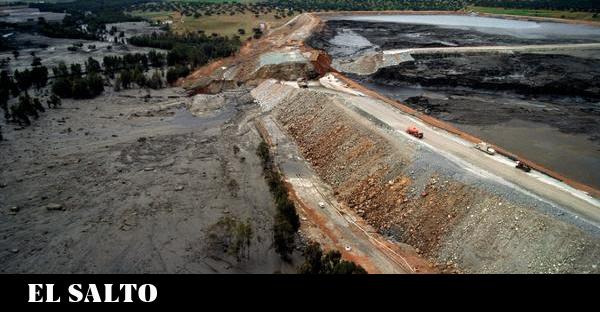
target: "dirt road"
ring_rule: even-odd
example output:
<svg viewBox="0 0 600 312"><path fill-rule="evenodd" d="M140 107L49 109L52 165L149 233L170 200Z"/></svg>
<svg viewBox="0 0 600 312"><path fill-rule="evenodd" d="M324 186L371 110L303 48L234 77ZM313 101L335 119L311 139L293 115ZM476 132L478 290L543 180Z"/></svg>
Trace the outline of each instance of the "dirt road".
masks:
<svg viewBox="0 0 600 312"><path fill-rule="evenodd" d="M413 273L424 270L427 265L424 260L410 265L405 255L389 246L386 240L371 227L363 223L347 209L336 200L330 188L322 182L314 171L303 158L295 145L282 131L279 125L268 115L263 118L262 124L268 132L275 151L275 159L297 196L304 204L309 211L300 212L308 216L309 222L319 223L322 232L327 233L334 247L342 252L346 258L352 259L364 267L371 273ZM413 261L415 256L414 251L410 256ZM324 203L324 207L319 206Z"/></svg>
<svg viewBox="0 0 600 312"><path fill-rule="evenodd" d="M491 179L537 197L541 200L546 201L567 209L578 217L582 217L597 227L600 226L600 202L596 199L583 192L535 171L528 173L515 169L515 162L499 155L488 155L473 148L473 144L457 137L447 132L429 125L413 117L406 114L386 103L369 97L359 96L323 89L343 95L347 100L347 104L367 114L394 129L397 134L412 139L415 143L431 149L445 156L448 160L477 174L486 179ZM426 133L423 139L419 140L405 133L406 128L415 125Z"/></svg>

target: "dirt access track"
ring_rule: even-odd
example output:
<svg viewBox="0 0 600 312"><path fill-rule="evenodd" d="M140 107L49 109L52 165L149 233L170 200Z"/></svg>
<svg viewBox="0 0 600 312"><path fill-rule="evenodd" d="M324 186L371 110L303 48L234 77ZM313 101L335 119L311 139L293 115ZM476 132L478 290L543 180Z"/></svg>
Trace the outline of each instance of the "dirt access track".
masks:
<svg viewBox="0 0 600 312"><path fill-rule="evenodd" d="M256 87L251 93L263 111L258 123L261 134L268 141L297 201L302 220L302 233L329 248L343 249L345 257L353 259L372 272L392 273L397 272L598 272L600 249L600 207L597 190L560 177L551 171L527 161L534 169L529 174L515 169L511 153L498 147L499 154L492 156L475 150L472 144L481 140L434 118L422 114L362 86L332 69L329 55L305 45L304 41L322 25L317 14L303 14L258 40L247 42L238 55L206 66L181 82L193 92L214 93L242 84ZM418 125L426 134L424 140L417 140L403 132L408 125ZM308 89L300 89L295 80L301 77L310 80Z"/></svg>

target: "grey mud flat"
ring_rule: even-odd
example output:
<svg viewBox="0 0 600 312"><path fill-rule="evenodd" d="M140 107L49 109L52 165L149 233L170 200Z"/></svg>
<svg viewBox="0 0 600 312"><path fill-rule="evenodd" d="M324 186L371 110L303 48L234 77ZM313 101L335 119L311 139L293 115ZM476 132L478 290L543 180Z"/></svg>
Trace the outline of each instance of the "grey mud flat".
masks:
<svg viewBox="0 0 600 312"><path fill-rule="evenodd" d="M197 117L192 115L185 107L191 103L182 90L170 88L152 92L152 99L144 102L145 91L130 90L117 93L105 90L105 95L92 100L78 101L65 100L61 108L48 111L30 127L17 131L13 125L2 125L6 141L0 142L2 171L0 177L3 186L0 190L0 272L11 273L259 273L294 272L294 267L282 262L272 247L272 222L275 211L273 200L263 177L261 162L255 151L261 139L253 125L248 123L256 107L246 96L247 90L230 92L225 103ZM215 224L227 217L250 224L254 233L247 253L241 260L209 242Z"/></svg>

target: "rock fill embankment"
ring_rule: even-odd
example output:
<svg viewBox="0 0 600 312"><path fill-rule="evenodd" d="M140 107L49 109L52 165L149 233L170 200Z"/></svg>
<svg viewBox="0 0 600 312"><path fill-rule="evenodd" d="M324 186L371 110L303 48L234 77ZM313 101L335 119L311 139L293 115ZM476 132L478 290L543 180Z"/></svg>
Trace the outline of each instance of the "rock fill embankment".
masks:
<svg viewBox="0 0 600 312"><path fill-rule="evenodd" d="M419 253L437 262L440 268L468 272L599 272L600 246L598 239L575 226L542 213L534 206L544 206L541 202L523 200L506 189L481 180L462 168L448 164L447 159L406 139L379 128L345 104L346 99L339 96L310 90L300 90L267 80L251 93L260 102L268 103L276 119L293 139L319 176L332 187L338 200L352 209L382 233L416 248Z"/></svg>

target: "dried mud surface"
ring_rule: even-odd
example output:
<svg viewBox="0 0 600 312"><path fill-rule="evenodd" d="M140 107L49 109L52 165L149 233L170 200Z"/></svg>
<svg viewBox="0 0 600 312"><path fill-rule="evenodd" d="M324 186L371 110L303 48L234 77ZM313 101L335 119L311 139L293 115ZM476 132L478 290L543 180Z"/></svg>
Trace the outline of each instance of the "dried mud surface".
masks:
<svg viewBox="0 0 600 312"><path fill-rule="evenodd" d="M2 170L0 174L0 271L10 273L255 273L293 272L294 268L282 262L272 247L272 222L275 211L273 200L263 177L261 162L255 151L261 137L249 121L256 108L245 89L223 95L227 100L207 105L197 118L185 109L186 97L182 89L165 89L153 92L150 101L144 102L145 92L133 90L107 94L92 100L77 101L65 100L61 108L48 111L30 127L17 131L11 126L2 125L6 141L0 142ZM254 234L249 247L238 255L232 254L227 242L218 239L224 230L217 225L224 218L250 223ZM163 105L178 101L182 104Z"/></svg>

